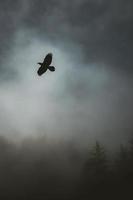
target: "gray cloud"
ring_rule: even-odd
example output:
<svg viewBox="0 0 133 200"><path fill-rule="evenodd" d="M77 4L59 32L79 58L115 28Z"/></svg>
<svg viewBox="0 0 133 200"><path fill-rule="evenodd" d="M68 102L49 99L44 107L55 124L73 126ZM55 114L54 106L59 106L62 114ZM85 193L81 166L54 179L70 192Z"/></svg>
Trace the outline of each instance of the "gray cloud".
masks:
<svg viewBox="0 0 133 200"><path fill-rule="evenodd" d="M0 2L0 24L1 28L0 37L1 44L0 47L0 178L1 199L5 198L10 199L18 197L18 199L43 198L50 198L59 196L66 199L66 196L77 188L77 184L81 179L81 171L88 156L89 145L91 146L96 140L108 147L108 150L117 148L120 143L126 144L132 136L133 128L132 121L133 117L132 106L133 99L132 58L132 40L133 35L132 22L133 16L132 11L133 1L115 0L73 0L69 1L63 0L51 0L47 1L41 0L5 0ZM53 52L53 65L57 68L54 73L48 72L41 77L37 76L38 62L42 61L48 52Z"/></svg>
<svg viewBox="0 0 133 200"><path fill-rule="evenodd" d="M128 69L132 69L132 32L132 22L133 18L132 11L133 3L130 1L113 1L85 1L87 0L80 1L76 1L72 0L70 4L68 1L47 1L49 2L41 1L39 3L35 1L31 6L25 17L24 24L33 28L39 31L40 35L47 36L54 41L55 39L59 42L64 42L64 40L81 45L83 53L88 62L106 63L108 67L109 66L117 68L124 69L128 72Z"/></svg>
<svg viewBox="0 0 133 200"><path fill-rule="evenodd" d="M7 0L2 3L1 1L1 26L3 29L1 32L1 39L3 42L4 49L9 48L8 44L10 39L14 33L15 30L20 27L27 27L28 29L32 29L36 31L37 37L48 38L53 42L60 43L64 43L64 42L76 44L80 46L85 57L87 62L91 63L95 62L100 63L104 63L108 66L117 68L123 70L127 71L132 69L132 40L133 42L132 34L133 30L132 25L133 17L132 10L133 4L131 0L126 1L119 1L121 0L113 1L97 0L93 1L79 0L72 0L71 3L67 1L54 0L46 1L17 1L13 3Z"/></svg>
<svg viewBox="0 0 133 200"><path fill-rule="evenodd" d="M127 141L132 129L132 115L131 108L133 96L132 93L132 80L125 76L117 73L108 68L108 71L105 65L95 64L87 64L83 62L83 58L80 50L73 45L73 52L65 50L62 44L55 45L49 40L42 40L42 38L36 38L34 31L22 29L17 31L14 37L13 44L9 55L4 64L8 77L10 76L10 71L14 72L14 77L1 82L0 93L1 93L0 102L1 116L0 114L1 124L1 134L6 136L13 140L18 140L29 136L34 137L42 135L46 135L53 142L54 139L65 140L74 140L77 144L81 141L81 146L87 146L88 142L92 142L96 139L111 145ZM36 74L38 61L43 59L44 55L51 50L54 55L53 63L56 67L56 71L53 73L49 73L39 78Z"/></svg>
<svg viewBox="0 0 133 200"><path fill-rule="evenodd" d="M3 114L1 114L1 125L3 133L9 135L14 132L17 135L34 135L38 129L40 133L45 131L47 135L51 135L68 138L74 135L81 140L82 136L87 142L86 138L101 138L115 143L124 141L126 137L124 132L128 131L128 136L132 130L132 117L131 104L133 96L132 89L132 73L129 73L132 69L132 1L125 1L98 1L72 0L71 3L67 1L17 1L13 3L7 0L1 3L1 27L3 27L0 35L2 43L0 51L1 53L1 85L0 89L1 93L1 109ZM54 63L57 67L55 74L48 74L39 80L36 76L36 63L43 58L45 54L50 51L54 52Z"/></svg>

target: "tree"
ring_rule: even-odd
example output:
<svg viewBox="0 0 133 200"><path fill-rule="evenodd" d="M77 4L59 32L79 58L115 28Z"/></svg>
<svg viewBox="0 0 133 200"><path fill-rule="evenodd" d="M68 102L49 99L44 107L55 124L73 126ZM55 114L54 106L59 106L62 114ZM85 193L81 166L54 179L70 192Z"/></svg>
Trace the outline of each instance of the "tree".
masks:
<svg viewBox="0 0 133 200"><path fill-rule="evenodd" d="M103 147L98 143L100 142L96 142L94 146L90 151L89 154L88 159L85 164L84 171L84 175L86 180L90 182L92 184L97 184L102 181L104 181L105 178L107 174L108 168L108 164L106 154L104 147Z"/></svg>

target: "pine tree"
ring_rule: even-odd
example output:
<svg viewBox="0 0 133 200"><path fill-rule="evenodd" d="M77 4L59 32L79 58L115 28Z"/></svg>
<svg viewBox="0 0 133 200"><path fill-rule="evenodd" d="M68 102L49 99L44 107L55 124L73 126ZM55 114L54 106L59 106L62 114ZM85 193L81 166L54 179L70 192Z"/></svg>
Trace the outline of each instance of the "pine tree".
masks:
<svg viewBox="0 0 133 200"><path fill-rule="evenodd" d="M89 156L87 161L85 165L84 174L86 177L86 178L89 182L98 184L100 182L104 180L107 174L108 169L108 165L107 161L106 154L104 147L103 147L98 143L100 142L96 142L96 143L89 153Z"/></svg>

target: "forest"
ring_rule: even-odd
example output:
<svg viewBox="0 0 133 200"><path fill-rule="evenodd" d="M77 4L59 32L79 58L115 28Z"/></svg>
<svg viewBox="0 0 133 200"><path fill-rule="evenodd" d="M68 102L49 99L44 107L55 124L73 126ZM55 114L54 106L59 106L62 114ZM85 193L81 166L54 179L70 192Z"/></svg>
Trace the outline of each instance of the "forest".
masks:
<svg viewBox="0 0 133 200"><path fill-rule="evenodd" d="M59 141L54 144L51 144L44 138L30 140L26 140L22 143L17 145L5 138L1 136L0 141L0 199L7 199L32 200L36 199L40 200L44 199L48 200L50 199L73 200L102 199L133 199L133 194L132 190L133 182L133 139L130 140L127 146L120 145L117 151L111 153L101 144L97 141L92 145L88 145L88 148L81 151L72 143Z"/></svg>

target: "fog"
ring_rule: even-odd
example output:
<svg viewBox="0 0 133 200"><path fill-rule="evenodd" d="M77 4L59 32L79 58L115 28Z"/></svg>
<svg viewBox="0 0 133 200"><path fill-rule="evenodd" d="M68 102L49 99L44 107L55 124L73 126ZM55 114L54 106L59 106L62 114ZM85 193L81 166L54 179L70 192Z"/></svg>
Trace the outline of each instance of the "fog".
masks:
<svg viewBox="0 0 133 200"><path fill-rule="evenodd" d="M67 45L66 43L62 44L57 42L53 43L46 39L36 39L34 31L27 30L19 30L15 33L10 50L7 57L2 64L2 67L5 68L5 72L1 75L0 98L0 106L1 112L0 116L1 130L1 134L15 141L29 137L34 137L42 135L52 138L51 141L58 138L69 141L81 142L81 146L85 146L93 142L98 139L106 144L111 146L128 141L128 137L131 133L132 129L132 113L130 108L132 103L133 98L131 85L132 81L127 77L118 71L107 68L104 63L95 63L91 64L84 62L84 56L80 48L73 44ZM53 64L56 68L56 72L52 73L48 71L41 77L37 76L38 62L43 60L48 51L53 53Z"/></svg>
<svg viewBox="0 0 133 200"><path fill-rule="evenodd" d="M133 163L132 137L133 129L132 121L133 117L132 107L133 97L133 81L132 77L133 67L133 61L132 57L133 47L132 43L133 39L133 25L132 27L133 16L132 12L133 4L131 0L124 1L116 0L109 1L105 0L71 0L71 2L64 0L51 0L47 1L43 0L16 0L6 0L0 2L0 23L1 27L0 38L0 158L0 199L23 199L78 199L99 198L106 199L108 194L114 195L118 195L118 199L130 196L130 191L132 191ZM40 77L37 72L39 66L37 63L42 62L45 56L50 51L53 55L52 65L55 66L55 72L48 71Z"/></svg>

